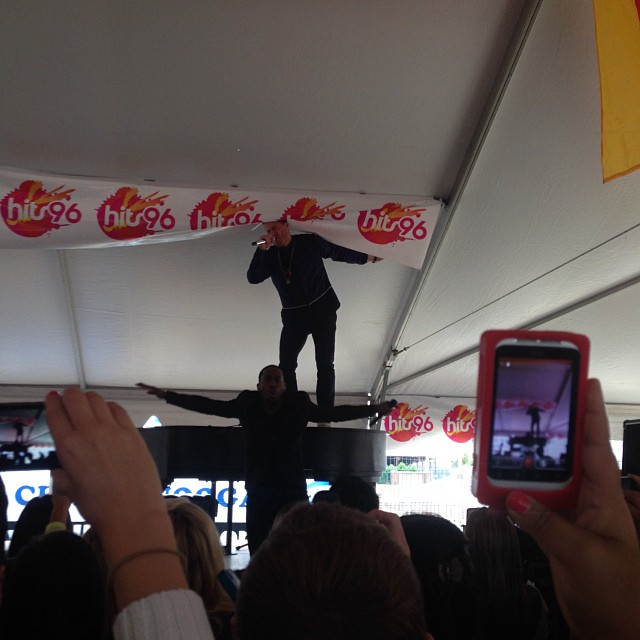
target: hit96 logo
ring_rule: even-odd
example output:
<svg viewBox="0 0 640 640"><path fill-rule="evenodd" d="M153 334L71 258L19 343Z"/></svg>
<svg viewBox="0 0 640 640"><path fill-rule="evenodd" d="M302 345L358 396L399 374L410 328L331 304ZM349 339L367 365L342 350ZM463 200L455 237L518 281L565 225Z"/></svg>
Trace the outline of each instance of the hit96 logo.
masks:
<svg viewBox="0 0 640 640"><path fill-rule="evenodd" d="M432 420L426 413L429 407L423 407L419 405L413 408L408 404L400 401L391 412L384 417L384 423L385 429L392 439L401 442L405 442L424 433L428 433L432 431L434 427Z"/></svg>
<svg viewBox="0 0 640 640"><path fill-rule="evenodd" d="M170 208L163 208L167 197L155 192L147 196L141 196L136 187L121 187L114 193L106 198L97 210L97 220L102 231L110 238L116 240L130 240L152 235L158 232L168 231L174 228L176 221Z"/></svg>
<svg viewBox="0 0 640 640"><path fill-rule="evenodd" d="M15 234L28 238L35 238L68 225L77 223L82 219L82 214L78 206L70 201L70 197L75 189L65 189L63 185L47 191L42 182L34 180L28 180L23 182L0 200L0 214L8 228Z"/></svg>
<svg viewBox="0 0 640 640"><path fill-rule="evenodd" d="M376 244L389 244L401 241L416 240L423 240L428 236L428 232L425 221L420 216L426 209L409 206L404 206L399 203L387 203L378 209L360 211L358 222L358 227L362 236L369 241Z"/></svg>
<svg viewBox="0 0 640 640"><path fill-rule="evenodd" d="M434 429L434 423L432 419L427 413L428 408L420 405L413 407L406 403L401 402L388 414L384 418L385 429L391 438L400 442L406 442L421 435L432 433ZM474 437L476 420L475 412L466 405L461 404L455 406L445 414L441 422L442 432L438 428L438 433L443 433L451 440L458 443L466 443Z"/></svg>

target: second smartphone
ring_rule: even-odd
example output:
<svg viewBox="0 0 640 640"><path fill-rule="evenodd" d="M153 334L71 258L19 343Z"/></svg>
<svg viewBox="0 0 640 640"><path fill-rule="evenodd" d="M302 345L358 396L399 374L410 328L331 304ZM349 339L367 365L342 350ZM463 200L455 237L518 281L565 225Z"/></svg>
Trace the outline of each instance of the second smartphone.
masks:
<svg viewBox="0 0 640 640"><path fill-rule="evenodd" d="M480 502L503 509L507 494L514 489L522 490L551 507L564 510L574 506L581 473L581 444L587 381L589 342L586 336L564 332L502 331L487 331L481 336L473 481L472 490Z"/></svg>

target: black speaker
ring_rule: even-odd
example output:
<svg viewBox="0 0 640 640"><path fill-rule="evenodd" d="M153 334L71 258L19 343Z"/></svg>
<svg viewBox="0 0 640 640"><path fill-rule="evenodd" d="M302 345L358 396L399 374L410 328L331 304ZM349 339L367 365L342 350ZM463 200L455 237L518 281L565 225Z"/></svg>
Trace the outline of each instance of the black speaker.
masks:
<svg viewBox="0 0 640 640"><path fill-rule="evenodd" d="M623 444L622 467L622 475L626 475L630 474L640 475L640 419L626 420L623 423Z"/></svg>

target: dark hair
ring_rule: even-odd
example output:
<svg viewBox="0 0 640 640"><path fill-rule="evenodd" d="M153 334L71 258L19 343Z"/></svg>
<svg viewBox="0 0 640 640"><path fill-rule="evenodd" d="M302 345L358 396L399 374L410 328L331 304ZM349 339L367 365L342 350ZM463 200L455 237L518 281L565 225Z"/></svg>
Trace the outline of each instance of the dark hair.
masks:
<svg viewBox="0 0 640 640"><path fill-rule="evenodd" d="M436 514L413 514L401 516L401 521L411 552L411 559L420 580L427 628L437 640L456 640L474 637L475 617L475 610L471 580L471 566L467 551L468 543L463 533L454 523Z"/></svg>
<svg viewBox="0 0 640 640"><path fill-rule="evenodd" d="M481 573L483 581L490 581L492 585L492 597L502 597L505 591L511 594L517 591L519 586L523 583L523 576L519 544L516 530L505 512L490 510L485 507L470 512L467 518L465 532L470 544L470 552L477 576Z"/></svg>
<svg viewBox="0 0 640 640"><path fill-rule="evenodd" d="M282 369L277 365L273 364L270 364L265 366L260 370L258 378L258 382L260 382L265 371L270 368L274 368L279 369L282 373Z"/></svg>
<svg viewBox="0 0 640 640"><path fill-rule="evenodd" d="M5 565L7 560L7 556L4 543L6 539L8 527L7 512L8 504L8 500L4 483L2 477L0 477L0 540L2 543L0 546L0 565Z"/></svg>
<svg viewBox="0 0 640 640"><path fill-rule="evenodd" d="M340 504L340 500L338 496L334 493L329 490L321 490L316 492L312 499L312 504L317 504L322 502L326 502L334 504Z"/></svg>
<svg viewBox="0 0 640 640"><path fill-rule="evenodd" d="M287 513L252 558L243 575L238 597L237 612L239 638L243 640L310 640L367 638L371 640L424 640L425 628L418 582L409 559L385 529L373 519L353 509L329 503L310 504L300 503Z"/></svg>
<svg viewBox="0 0 640 640"><path fill-rule="evenodd" d="M499 639L517 637L521 638L534 637L539 619L535 611L538 602L530 599L525 587L517 530L505 512L485 508L481 508L469 513L465 530L470 546L470 553L474 568L474 581L480 622L487 637Z"/></svg>
<svg viewBox="0 0 640 640"><path fill-rule="evenodd" d="M52 634L71 640L99 639L103 631L104 603L103 581L97 557L89 545L80 537L68 531L60 531L41 536L27 544L16 557L9 561L4 576L2 605L0 609L0 636L4 640L34 640L48 637Z"/></svg>
<svg viewBox="0 0 640 640"><path fill-rule="evenodd" d="M379 508L379 498L373 485L362 478L357 476L342 476L333 483L329 492L336 494L339 499L340 504L359 510L365 513Z"/></svg>
<svg viewBox="0 0 640 640"><path fill-rule="evenodd" d="M43 534L50 519L53 504L53 500L50 494L41 495L33 498L25 505L16 522L14 531L11 540L8 552L9 559L16 556L23 547L33 539ZM68 529L71 521L67 519L67 527Z"/></svg>

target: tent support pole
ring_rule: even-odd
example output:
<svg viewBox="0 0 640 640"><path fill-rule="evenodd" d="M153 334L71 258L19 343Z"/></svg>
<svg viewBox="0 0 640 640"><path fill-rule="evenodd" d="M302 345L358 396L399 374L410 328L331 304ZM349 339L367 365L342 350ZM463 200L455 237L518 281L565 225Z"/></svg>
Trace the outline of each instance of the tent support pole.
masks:
<svg viewBox="0 0 640 640"><path fill-rule="evenodd" d="M56 251L58 257L59 265L66 296L67 307L71 329L71 334L73 345L74 356L79 387L83 390L87 389L86 379L82 354L77 320L68 270L66 258L66 252L63 250Z"/></svg>
<svg viewBox="0 0 640 640"><path fill-rule="evenodd" d="M386 373L390 370L398 354L401 341L418 299L425 285L443 241L493 122L534 23L543 0L528 0L523 8L494 83L486 102L445 205L441 210L421 271L412 281L409 294L396 322L388 351L376 375L370 391L372 398L379 398Z"/></svg>
<svg viewBox="0 0 640 640"><path fill-rule="evenodd" d="M640 284L640 275L636 275L628 280L603 290L593 295L584 298L576 302L544 315L524 325L517 327L518 330L534 330L540 326L594 303L598 302L610 296L630 287ZM479 346L474 347L460 352L446 359L434 364L411 375L388 384L387 389L396 387L443 368L444 367L459 361L478 352Z"/></svg>

